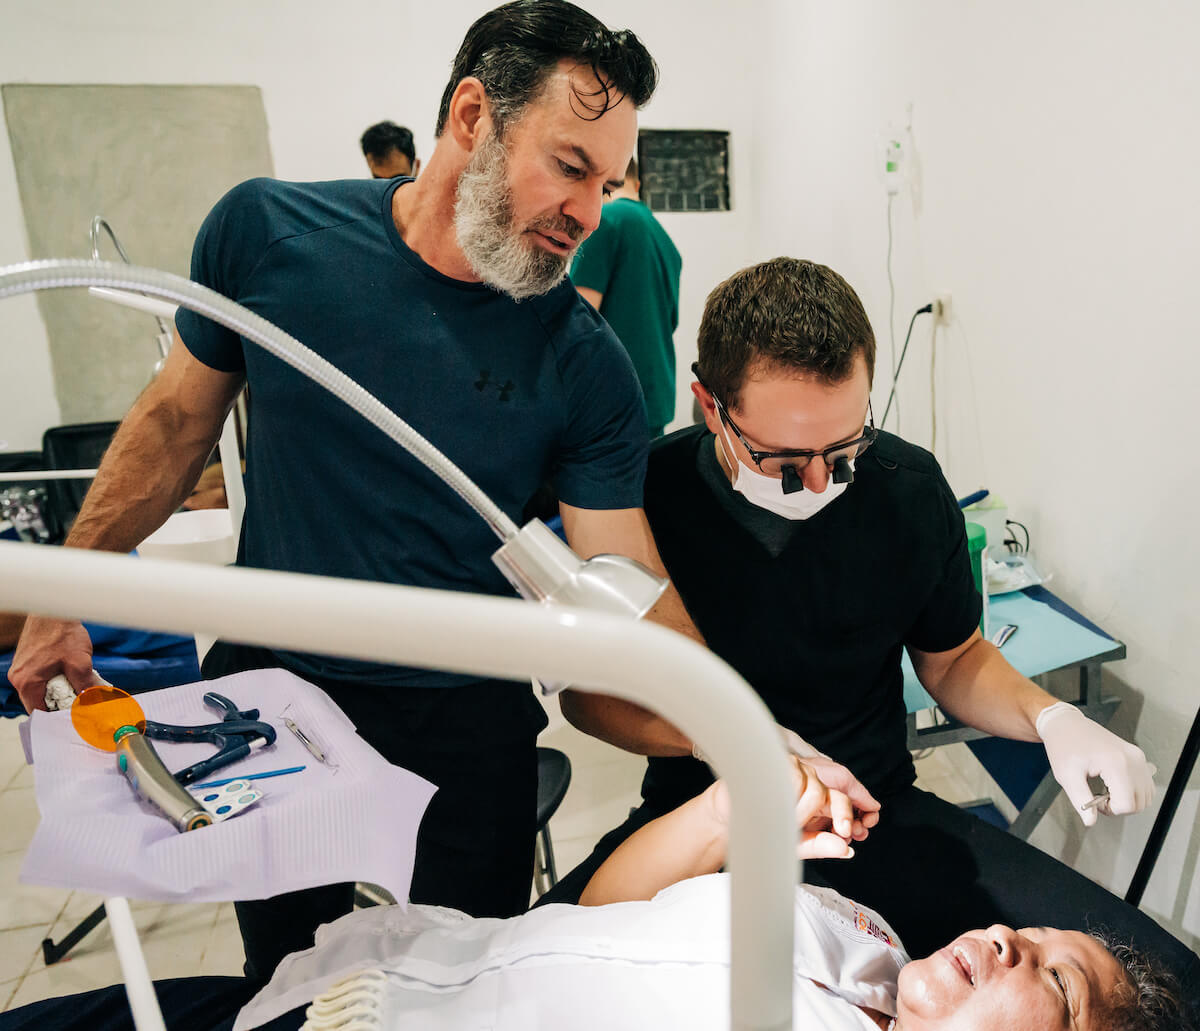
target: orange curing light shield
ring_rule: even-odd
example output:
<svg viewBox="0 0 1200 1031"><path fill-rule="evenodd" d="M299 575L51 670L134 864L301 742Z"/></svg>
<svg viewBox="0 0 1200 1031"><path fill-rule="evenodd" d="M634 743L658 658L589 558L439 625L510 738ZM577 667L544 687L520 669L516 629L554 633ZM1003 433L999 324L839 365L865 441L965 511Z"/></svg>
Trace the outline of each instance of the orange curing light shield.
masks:
<svg viewBox="0 0 1200 1031"><path fill-rule="evenodd" d="M79 694L71 708L71 717L74 728L83 740L94 747L109 752L117 751L117 734L124 728L131 728L139 734L144 732L145 726L144 714L138 702L123 690L109 686L93 686Z"/></svg>

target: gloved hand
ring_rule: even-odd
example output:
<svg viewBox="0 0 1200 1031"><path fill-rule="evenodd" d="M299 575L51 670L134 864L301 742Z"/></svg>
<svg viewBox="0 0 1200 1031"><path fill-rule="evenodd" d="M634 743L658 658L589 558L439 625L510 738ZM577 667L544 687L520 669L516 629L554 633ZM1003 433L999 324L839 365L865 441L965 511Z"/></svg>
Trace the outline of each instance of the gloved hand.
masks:
<svg viewBox="0 0 1200 1031"><path fill-rule="evenodd" d="M1113 815L1122 815L1140 811L1148 805L1154 794L1153 769L1141 749L1117 736L1087 717L1075 706L1065 702L1058 702L1040 711L1036 721L1036 729L1044 744L1053 773L1085 825L1090 827L1097 822L1097 808ZM1104 781L1109 799L1094 808L1083 808L1094 797L1086 779L1095 775Z"/></svg>

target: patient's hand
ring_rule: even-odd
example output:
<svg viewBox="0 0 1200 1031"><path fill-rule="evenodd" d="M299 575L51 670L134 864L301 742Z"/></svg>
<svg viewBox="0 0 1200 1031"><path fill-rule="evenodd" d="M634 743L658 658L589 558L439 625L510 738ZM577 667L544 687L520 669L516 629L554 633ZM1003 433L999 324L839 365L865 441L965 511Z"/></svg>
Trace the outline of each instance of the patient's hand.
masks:
<svg viewBox="0 0 1200 1031"><path fill-rule="evenodd" d="M878 824L880 804L848 768L821 752L789 728L779 725L778 729L785 745L791 755L807 762L815 771L824 784L845 794L851 800L853 807L850 823L838 825L836 829L843 837L848 836L857 841L865 840L870 828Z"/></svg>
<svg viewBox="0 0 1200 1031"><path fill-rule="evenodd" d="M841 836L856 841L862 841L879 821L881 805L867 790L848 768L828 757L822 755L803 760L811 768L822 783L836 794L849 801L849 808L839 807L834 816L834 828Z"/></svg>
<svg viewBox="0 0 1200 1031"><path fill-rule="evenodd" d="M850 858L855 854L850 841L866 838L865 828L859 838L853 837L853 828L862 822L854 819L854 805L846 793L824 783L812 761L789 756L797 801L795 812L797 827L800 831L797 854L800 859ZM713 819L725 827L728 823L729 807L728 792L723 781L718 779L706 792L711 806ZM838 828L851 828L842 834ZM871 814L878 819L877 811ZM834 763L839 770L846 770Z"/></svg>

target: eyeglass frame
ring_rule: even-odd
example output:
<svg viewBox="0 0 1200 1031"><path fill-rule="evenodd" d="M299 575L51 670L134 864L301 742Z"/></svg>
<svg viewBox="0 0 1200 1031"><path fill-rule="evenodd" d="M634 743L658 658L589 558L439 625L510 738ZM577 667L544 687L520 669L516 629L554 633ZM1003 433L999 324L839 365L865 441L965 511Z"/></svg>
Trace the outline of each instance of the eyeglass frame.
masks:
<svg viewBox="0 0 1200 1031"><path fill-rule="evenodd" d="M701 378L698 363L693 363L691 370L696 379L712 398L720 416L731 428L760 471L767 475L761 464L763 460L774 459L787 460L804 459L803 464L791 466L798 472L806 468L814 458L820 456L829 470L834 468L827 455L861 445L852 458L861 457L877 439L879 431L874 424L870 398L868 402L867 422L863 425L864 433L857 438L819 450L807 449L794 449L782 451L759 451L753 448L732 419L723 403Z"/></svg>

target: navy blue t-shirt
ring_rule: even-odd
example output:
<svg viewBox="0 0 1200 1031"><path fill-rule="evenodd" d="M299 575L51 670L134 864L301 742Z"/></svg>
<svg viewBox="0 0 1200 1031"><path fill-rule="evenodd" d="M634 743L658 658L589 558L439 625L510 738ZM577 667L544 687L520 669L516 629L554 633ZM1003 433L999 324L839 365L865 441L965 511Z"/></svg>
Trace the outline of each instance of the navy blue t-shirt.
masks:
<svg viewBox="0 0 1200 1031"><path fill-rule="evenodd" d="M298 185L256 178L230 190L204 221L194 248L191 276L280 326L367 389L443 452L517 523L533 491L548 480L564 503L586 509L640 508L648 440L641 394L630 360L611 330L566 281L545 295L518 303L485 285L454 280L429 267L403 241L390 214L394 190L411 180L359 180ZM246 478L247 503L238 565L501 595L514 593L490 559L500 542L491 529L449 486L332 394L257 345L182 307L175 318L181 337L194 357L218 371L245 371L251 391ZM427 686L464 684L470 677L280 652L295 671L352 680Z"/></svg>

